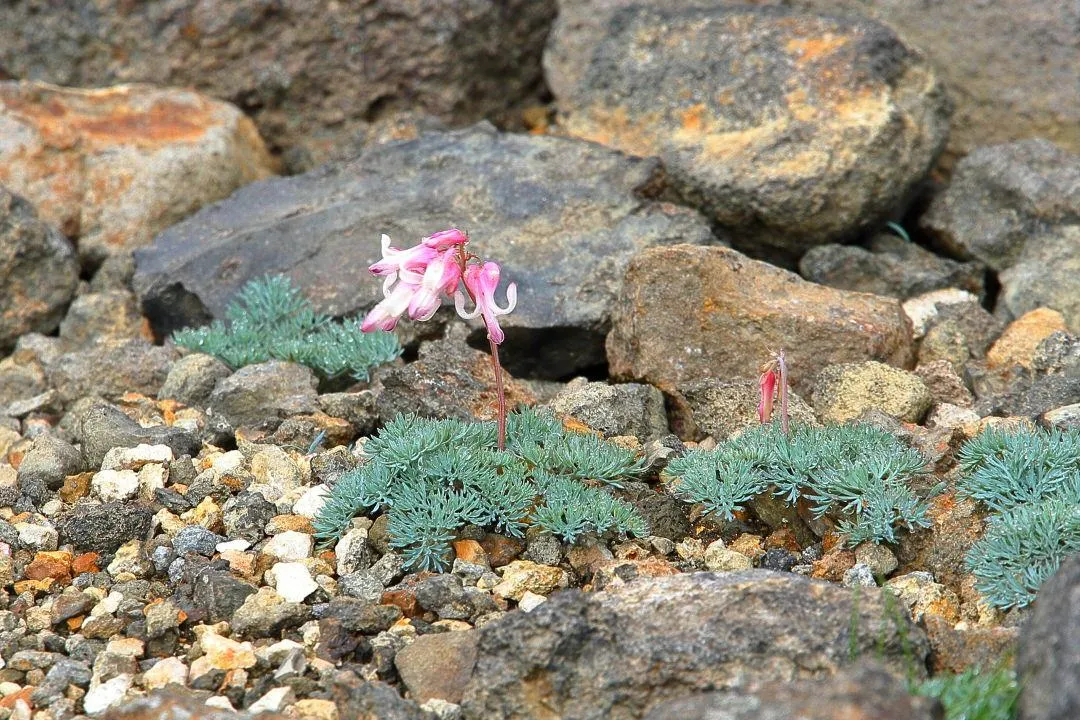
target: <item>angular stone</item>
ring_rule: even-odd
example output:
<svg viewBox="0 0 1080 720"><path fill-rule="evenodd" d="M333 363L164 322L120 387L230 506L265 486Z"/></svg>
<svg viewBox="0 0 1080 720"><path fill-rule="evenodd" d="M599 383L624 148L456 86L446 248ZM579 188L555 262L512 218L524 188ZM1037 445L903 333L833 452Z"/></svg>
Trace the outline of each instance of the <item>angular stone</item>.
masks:
<svg viewBox="0 0 1080 720"><path fill-rule="evenodd" d="M148 326L141 314L136 296L130 290L121 289L102 292L93 292L80 295L73 302L60 326L60 337L71 347L87 346L103 339L117 340L142 338L152 340Z"/></svg>
<svg viewBox="0 0 1080 720"><path fill-rule="evenodd" d="M790 682L796 678L829 678L853 655L879 658L893 675L903 679L911 669L920 675L927 650L925 635L899 610L890 612L881 591L866 589L856 599L848 590L796 576L763 571L735 573L697 573L639 580L606 592L584 593L573 590L557 594L529 613L509 613L480 627L476 668L465 690L462 706L467 717L501 718L542 716L639 717L649 709L709 686L718 689L760 681Z"/></svg>
<svg viewBox="0 0 1080 720"><path fill-rule="evenodd" d="M678 183L679 191L732 234L732 242L744 250L772 248L791 259L810 246L850 237L881 222L924 176L947 139L949 103L932 67L888 27L871 21L802 15L780 8L761 9L704 4L693 0L660 3L632 0L596 4L580 1L563 1L544 56L547 79L558 102L560 128L571 135L606 144L638 156L659 156Z"/></svg>
<svg viewBox="0 0 1080 720"><path fill-rule="evenodd" d="M673 403L672 411L674 430L683 438L691 439L708 436L722 442L745 428L759 425L758 404L760 400L760 385L757 379L734 379L719 377L706 377L679 384L676 389L677 402ZM794 391L789 391L789 414L792 421L812 425L818 423L813 408ZM779 409L774 408L775 417L779 417Z"/></svg>
<svg viewBox="0 0 1080 720"><path fill-rule="evenodd" d="M1020 633L1016 667L1022 689L1019 704L1020 717L1062 720L1080 716L1080 659L1076 651L1080 644L1080 607L1076 600L1080 583L1080 556L1075 555L1064 561L1056 573L1040 588L1038 600L1030 617Z"/></svg>
<svg viewBox="0 0 1080 720"><path fill-rule="evenodd" d="M50 333L58 327L68 304L74 295L78 282L78 266L72 244L46 221L38 219L38 213L27 199L14 194L5 187L4 170L0 168L0 354L14 346L18 337L29 332ZM5 124L0 118L0 129Z"/></svg>
<svg viewBox="0 0 1080 720"><path fill-rule="evenodd" d="M209 397L218 381L229 376L232 372L222 361L212 356L200 353L192 353L174 362L158 394L159 399L175 399L186 405L203 406Z"/></svg>
<svg viewBox="0 0 1080 720"><path fill-rule="evenodd" d="M438 698L454 703L461 703L464 690L476 663L478 633L474 631L465 631L425 635L418 638L395 655L394 664L401 678L414 700L423 703L432 698Z"/></svg>
<svg viewBox="0 0 1080 720"><path fill-rule="evenodd" d="M599 382L589 382L582 378L571 382L548 404L556 413L569 415L608 437L620 435L632 435L644 441L664 436L668 433L663 394L652 386L630 383L612 385Z"/></svg>
<svg viewBox="0 0 1080 720"><path fill-rule="evenodd" d="M240 186L272 174L273 162L249 119L235 107L188 90L156 88L148 85L125 85L96 89L75 89L29 81L0 83L0 181L34 200L44 218L71 237L77 237L80 256L95 264L116 252L148 244L155 234L207 203L224 198ZM150 193L133 191L154 188Z"/></svg>
<svg viewBox="0 0 1080 720"><path fill-rule="evenodd" d="M152 513L149 508L133 503L112 502L98 505L77 505L70 515L60 526L64 541L72 544L77 550L104 553L113 553L122 545L132 539L142 539L146 537L151 525Z"/></svg>
<svg viewBox="0 0 1080 720"><path fill-rule="evenodd" d="M379 232L386 231L401 248L452 223L467 227L473 240L472 250L501 263L504 282L517 282L519 303L515 312L499 320L507 332L504 361L511 372L559 378L603 363L602 342L627 261L634 252L650 246L678 242L701 244L715 241L703 218L691 210L653 200L667 184L656 160L632 159L608 148L564 138L502 134L485 124L465 130L425 135L415 141L374 147L353 160L295 177L256 184L159 235L152 248L138 252L135 286L159 335L222 315L226 305L244 283L268 272L283 272L308 292L318 310L336 315L354 314L382 299L381 285L362 270L380 257ZM469 342L486 350L485 333L474 323ZM232 269L226 279L217 271L222 262Z"/></svg>
<svg viewBox="0 0 1080 720"><path fill-rule="evenodd" d="M298 364L279 361L270 361L244 367L229 376L219 380L206 402L207 407L225 416L234 427L255 426L267 421L278 420L290 415L314 412L317 402L317 379L311 370Z"/></svg>
<svg viewBox="0 0 1080 720"><path fill-rule="evenodd" d="M105 340L90 347L66 353L47 367L47 375L50 383L59 393L65 404L86 396L97 396L113 401L128 393L135 392L151 396L155 395L167 377L171 361L176 357L174 349L153 345L142 339L129 340Z"/></svg>
<svg viewBox="0 0 1080 720"><path fill-rule="evenodd" d="M681 382L712 376L756 378L769 349L785 349L793 389L804 394L819 371L830 364L874 359L901 367L910 365L913 358L910 324L897 300L827 288L802 280L797 275L749 258L727 248L704 248L683 245L645 250L631 261L606 346L611 375L619 379L648 382L668 392ZM679 282L671 282L672 272L679 273Z"/></svg>
<svg viewBox="0 0 1080 720"><path fill-rule="evenodd" d="M87 467L100 468L108 452L119 447L134 448L140 445L158 446L163 445L168 446L176 457L196 455L202 447L202 442L196 434L179 427L163 425L144 427L133 420L117 407L99 403L87 407L78 420L75 434L82 446L82 451Z"/></svg>

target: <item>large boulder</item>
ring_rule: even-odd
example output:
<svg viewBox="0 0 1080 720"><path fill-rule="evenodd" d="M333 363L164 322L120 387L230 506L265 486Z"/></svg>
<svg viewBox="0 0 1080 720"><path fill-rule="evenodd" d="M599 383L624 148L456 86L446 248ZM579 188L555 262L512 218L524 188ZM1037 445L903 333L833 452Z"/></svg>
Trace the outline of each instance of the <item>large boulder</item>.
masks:
<svg viewBox="0 0 1080 720"><path fill-rule="evenodd" d="M816 13L873 18L893 27L906 41L923 50L946 84L955 107L950 125L949 154L962 156L980 145L1033 137L1045 137L1074 152L1080 152L1080 92L1076 76L1077 30L1080 25L1080 5L1058 0L1009 0L1005 2L906 2L894 0L750 0L753 4L782 5Z"/></svg>
<svg viewBox="0 0 1080 720"><path fill-rule="evenodd" d="M0 82L0 181L35 202L43 218L77 240L80 257L97 264L110 255L149 243L157 233L207 203L226 197L237 187L272 174L273 162L250 120L235 107L186 90L137 85L88 90L63 88L36 82Z"/></svg>
<svg viewBox="0 0 1080 720"><path fill-rule="evenodd" d="M24 198L14 194L0 184L0 354L11 349L20 335L30 332L50 333L57 328L69 303L75 294L78 282L78 266L71 243L54 228L39 219L33 205ZM5 141L0 130L0 148ZM0 160L0 178L4 171ZM0 115L0 128L4 121Z"/></svg>
<svg viewBox="0 0 1080 720"><path fill-rule="evenodd" d="M606 346L612 375L620 379L652 383L670 394L677 384L705 377L754 378L771 351L785 349L792 386L797 392L808 395L815 376L829 364L875 360L907 368L913 357L910 322L896 299L834 289L807 282L794 274L723 247L677 246L645 250L631 260Z"/></svg>
<svg viewBox="0 0 1080 720"><path fill-rule="evenodd" d="M928 170L947 138L949 105L937 76L925 59L887 27L868 20L846 20L798 14L776 8L760 9L690 0L612 0L599 4L582 0L563 0L544 57L547 78L559 106L559 125L567 134L607 144L636 155L661 157L685 197L731 234L739 249L797 257L810 246L847 238L874 227L899 207Z"/></svg>
<svg viewBox="0 0 1080 720"><path fill-rule="evenodd" d="M506 331L505 360L515 373L559 377L603 363L603 340L628 260L636 252L650 246L683 242L701 244L715 241L704 219L694 211L651 199L665 188L665 179L657 160L634 159L591 143L569 139L500 133L487 124L460 131L430 134L413 141L376 146L350 161L328 165L308 174L254 184L162 233L151 247L138 252L134 284L159 334L221 316L227 303L246 282L267 273L285 273L305 292L319 311L341 316L366 310L382 298L381 283L365 269L380 257L379 234L386 231L401 248L451 224L468 230L473 240L470 250L502 264L504 280L518 283L518 309L500 320ZM485 334L475 323L471 342L486 349Z"/></svg>
<svg viewBox="0 0 1080 720"><path fill-rule="evenodd" d="M830 677L857 657L874 655L900 678L908 672L923 675L927 644L924 635L884 593L875 589L855 593L837 586L790 574L758 570L733 573L696 573L637 580L605 592L560 592L529 613L512 613L483 626L479 631L475 668L464 691L463 710L466 718L562 717L567 718L639 718L662 705L695 692L730 688L747 683Z"/></svg>
<svg viewBox="0 0 1080 720"><path fill-rule="evenodd" d="M125 82L147 82L187 87L236 104L252 115L262 134L276 150L298 145L315 155L350 137L367 122L401 109L419 109L460 124L504 111L538 95L542 87L540 55L555 8L554 0L373 0L364 2L233 0L226 2L174 0L164 3L132 3L127 0L61 0L16 0L0 4L0 76L45 80L66 85L97 86Z"/></svg>
<svg viewBox="0 0 1080 720"><path fill-rule="evenodd" d="M1017 671L1023 689L1019 703L1020 717L1024 720L1066 720L1080 716L1080 601L1080 555L1075 555L1063 563L1057 572L1042 586L1033 613L1020 631Z"/></svg>

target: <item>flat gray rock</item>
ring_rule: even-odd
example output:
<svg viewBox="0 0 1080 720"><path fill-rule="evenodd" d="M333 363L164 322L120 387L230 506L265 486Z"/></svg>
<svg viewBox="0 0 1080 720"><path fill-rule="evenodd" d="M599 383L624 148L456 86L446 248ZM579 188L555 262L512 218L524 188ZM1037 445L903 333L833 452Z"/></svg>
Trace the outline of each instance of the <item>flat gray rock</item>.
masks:
<svg viewBox="0 0 1080 720"><path fill-rule="evenodd" d="M246 282L267 273L286 273L320 311L342 317L367 310L382 298L381 283L366 268L380 257L379 233L387 232L399 247L413 246L423 236L453 225L470 231L472 252L502 264L504 281L496 296L501 304L506 282L518 283L518 309L500 319L508 334L504 347L509 367L544 377L561 377L603 363L603 339L629 257L645 247L676 243L707 244L715 241L705 220L694 211L652 199L665 188L665 178L656 160L633 159L595 144L569 139L499 133L487 124L460 131L430 134L413 141L373 147L352 161L327 165L308 174L253 184L159 235L152 247L138 253L134 285L157 332L164 333L221 316L227 303ZM483 331L475 329L470 341L486 349Z"/></svg>

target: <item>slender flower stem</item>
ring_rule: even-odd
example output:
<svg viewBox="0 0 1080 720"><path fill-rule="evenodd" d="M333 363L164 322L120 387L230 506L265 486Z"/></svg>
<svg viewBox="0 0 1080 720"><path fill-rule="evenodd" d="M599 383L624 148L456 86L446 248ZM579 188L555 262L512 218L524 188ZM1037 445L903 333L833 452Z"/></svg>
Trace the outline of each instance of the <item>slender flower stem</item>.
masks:
<svg viewBox="0 0 1080 720"><path fill-rule="evenodd" d="M782 430L785 435L789 435L789 414L788 391L788 377L786 364L786 360L783 349L780 349L777 355L777 363L779 371L779 391L781 403L781 420Z"/></svg>
<svg viewBox="0 0 1080 720"><path fill-rule="evenodd" d="M487 327L487 321L485 317L485 328L489 330L489 344L491 351L492 364L495 380L498 399L498 411L497 421L498 427L497 448L501 451L505 449L506 424L507 413L503 375L497 345L490 337L490 331ZM459 246L457 258L463 275L468 261L468 257L463 246ZM476 299L473 291L464 282L466 292L475 307Z"/></svg>

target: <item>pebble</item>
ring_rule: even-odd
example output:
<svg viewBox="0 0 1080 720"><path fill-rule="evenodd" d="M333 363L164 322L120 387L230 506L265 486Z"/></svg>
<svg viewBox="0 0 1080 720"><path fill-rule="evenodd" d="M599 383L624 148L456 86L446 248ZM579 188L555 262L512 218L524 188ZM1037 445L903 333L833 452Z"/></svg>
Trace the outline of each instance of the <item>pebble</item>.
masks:
<svg viewBox="0 0 1080 720"><path fill-rule="evenodd" d="M139 478L136 472L129 470L110 470L96 472L91 481L91 489L99 498L105 502L130 500L138 494L139 488Z"/></svg>
<svg viewBox="0 0 1080 720"><path fill-rule="evenodd" d="M722 540L716 540L705 549L703 560L707 569L712 571L729 572L753 569L753 561L745 555L725 547Z"/></svg>
<svg viewBox="0 0 1080 720"><path fill-rule="evenodd" d="M272 537L265 545L262 550L263 554L282 562L293 562L303 560L311 556L314 542L311 534L288 530Z"/></svg>
<svg viewBox="0 0 1080 720"><path fill-rule="evenodd" d="M298 701L291 706L291 714L299 720L339 720L339 715L337 707L333 701L321 699L307 698Z"/></svg>
<svg viewBox="0 0 1080 720"><path fill-rule="evenodd" d="M858 563L844 573L842 583L844 587L852 588L857 587L877 587L873 572L868 565L862 563Z"/></svg>
<svg viewBox="0 0 1080 720"><path fill-rule="evenodd" d="M13 524L18 534L19 542L27 549L33 551L53 551L57 550L59 538L58 533L54 528L48 526L24 522Z"/></svg>
<svg viewBox="0 0 1080 720"><path fill-rule="evenodd" d="M325 503L330 493L330 489L327 485L321 484L307 489L304 493L294 504L292 508L293 513L312 519L314 519Z"/></svg>
<svg viewBox="0 0 1080 720"><path fill-rule="evenodd" d="M186 685L189 668L179 657L169 657L160 660L143 674L143 686L148 690L160 689L170 684Z"/></svg>
<svg viewBox="0 0 1080 720"><path fill-rule="evenodd" d="M110 708L120 704L133 685L133 676L129 674L121 674L89 689L83 699L83 709L86 714L92 716L100 715Z"/></svg>
<svg viewBox="0 0 1080 720"><path fill-rule="evenodd" d="M157 445L139 444L134 447L117 447L109 450L102 461L101 470L130 470L137 471L149 463L164 464L174 460L173 449L166 445Z"/></svg>
<svg viewBox="0 0 1080 720"><path fill-rule="evenodd" d="M497 597L519 601L527 591L546 596L558 588L568 586L568 578L565 571L557 567L542 565L526 560L515 560L501 568L502 580L492 588L492 593Z"/></svg>
<svg viewBox="0 0 1080 720"><path fill-rule="evenodd" d="M252 715L264 712L281 712L286 706L295 702L295 696L291 688L287 687L277 687L271 689L247 708L248 712Z"/></svg>
<svg viewBox="0 0 1080 720"><path fill-rule="evenodd" d="M245 669L255 666L257 662L252 644L248 642L239 642L222 636L214 632L204 632L198 640L204 654L191 665L194 673L195 664L202 660L211 667L227 671L239 668Z"/></svg>
<svg viewBox="0 0 1080 720"><path fill-rule="evenodd" d="M871 543L861 543L855 550L855 557L857 563L866 565L874 576L881 577L886 577L898 568L897 558L890 549L882 545Z"/></svg>
<svg viewBox="0 0 1080 720"><path fill-rule="evenodd" d="M302 602L320 587L312 578L309 569L301 562L277 562L266 573L266 582L276 589L279 595L288 602Z"/></svg>
<svg viewBox="0 0 1080 720"><path fill-rule="evenodd" d="M191 552L208 557L212 556L217 548L218 544L224 541L224 537L216 534L199 525L189 525L177 532L172 541L174 550L180 555Z"/></svg>
<svg viewBox="0 0 1080 720"><path fill-rule="evenodd" d="M547 598L527 590L523 593L521 598L518 602L518 608L523 611L530 612L541 604L546 602Z"/></svg>
<svg viewBox="0 0 1080 720"><path fill-rule="evenodd" d="M954 592L943 585L936 582L932 574L924 571L916 571L892 578L884 586L891 589L910 612L913 621L919 622L925 614L938 615L950 622L956 623L960 617L960 601Z"/></svg>

